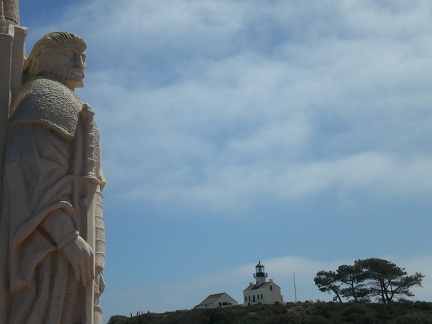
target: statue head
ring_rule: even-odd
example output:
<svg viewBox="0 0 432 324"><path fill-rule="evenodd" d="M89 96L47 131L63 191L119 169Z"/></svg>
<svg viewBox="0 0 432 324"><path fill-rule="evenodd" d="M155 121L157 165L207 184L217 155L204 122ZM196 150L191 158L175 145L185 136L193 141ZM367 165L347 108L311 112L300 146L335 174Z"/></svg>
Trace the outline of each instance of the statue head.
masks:
<svg viewBox="0 0 432 324"><path fill-rule="evenodd" d="M83 87L83 83L85 67L85 58L86 42L80 37L68 32L51 32L42 37L34 46L29 56L24 63L24 78L26 80L40 76L44 76L52 78L62 83L70 89L73 90L78 87Z"/></svg>

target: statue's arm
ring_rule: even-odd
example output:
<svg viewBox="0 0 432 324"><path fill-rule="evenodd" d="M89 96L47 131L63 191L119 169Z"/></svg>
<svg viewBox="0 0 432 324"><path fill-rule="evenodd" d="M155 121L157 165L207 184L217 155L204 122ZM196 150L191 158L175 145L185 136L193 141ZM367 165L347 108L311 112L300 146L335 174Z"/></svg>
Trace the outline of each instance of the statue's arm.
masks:
<svg viewBox="0 0 432 324"><path fill-rule="evenodd" d="M79 232L75 227L71 219L64 210L58 209L45 216L45 217L38 227L49 235L56 245L58 249L61 249L67 244L71 241L76 239L79 234Z"/></svg>
<svg viewBox="0 0 432 324"><path fill-rule="evenodd" d="M38 227L50 236L57 246L65 255L71 264L74 271L76 280L81 281L84 286L90 285L95 276L94 271L94 252L84 239L82 238L70 219L63 210L59 209L47 215Z"/></svg>

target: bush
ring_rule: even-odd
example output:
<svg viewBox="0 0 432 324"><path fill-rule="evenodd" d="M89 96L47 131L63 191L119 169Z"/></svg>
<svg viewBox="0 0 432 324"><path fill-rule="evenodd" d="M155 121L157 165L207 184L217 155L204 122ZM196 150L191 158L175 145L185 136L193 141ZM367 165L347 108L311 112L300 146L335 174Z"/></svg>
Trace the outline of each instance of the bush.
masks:
<svg viewBox="0 0 432 324"><path fill-rule="evenodd" d="M432 315L430 314L425 313L421 312L413 312L415 313L411 313L403 315L397 318L393 321L392 322L396 324L413 324L411 323L420 324L428 324L432 323Z"/></svg>
<svg viewBox="0 0 432 324"><path fill-rule="evenodd" d="M204 309L196 309L162 313L150 313L132 317L120 316L113 316L107 324L229 324L321 324L350 323L367 324L374 323L409 324L413 323L417 324L432 323L432 302L417 302L403 301L386 304L356 303L333 303L319 302L315 303L307 302L292 303L275 305L263 305L235 306L226 308Z"/></svg>

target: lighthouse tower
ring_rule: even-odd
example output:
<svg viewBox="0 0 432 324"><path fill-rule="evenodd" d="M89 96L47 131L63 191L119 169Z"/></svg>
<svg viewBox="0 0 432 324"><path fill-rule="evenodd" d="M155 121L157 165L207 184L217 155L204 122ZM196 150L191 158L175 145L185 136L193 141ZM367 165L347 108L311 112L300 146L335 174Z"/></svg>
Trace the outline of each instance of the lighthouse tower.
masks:
<svg viewBox="0 0 432 324"><path fill-rule="evenodd" d="M266 282L267 274L266 272L265 274L265 269L264 265L261 264L259 260L259 263L255 266L256 271L254 275L253 275L256 280L256 285L259 286L264 283Z"/></svg>
<svg viewBox="0 0 432 324"><path fill-rule="evenodd" d="M244 300L245 305L261 303L259 304L273 304L276 302L283 303L283 297L281 294L281 288L277 284L273 282L273 279L266 280L267 276L264 265L263 266L260 261L255 268L254 278L256 279L256 283L250 282L248 287L243 290Z"/></svg>

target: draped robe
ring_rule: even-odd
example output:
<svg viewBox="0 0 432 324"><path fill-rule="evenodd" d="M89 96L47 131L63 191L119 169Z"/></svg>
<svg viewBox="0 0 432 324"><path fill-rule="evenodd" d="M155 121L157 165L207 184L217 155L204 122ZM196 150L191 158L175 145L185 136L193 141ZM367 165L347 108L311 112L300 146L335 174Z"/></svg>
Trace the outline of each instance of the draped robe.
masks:
<svg viewBox="0 0 432 324"><path fill-rule="evenodd" d="M100 190L104 183L100 170L99 134L92 118L93 113L83 109L83 103L77 95L59 82L45 78L39 78L26 83L19 92L13 106L6 140L2 206L0 225L0 323L93 323L93 318L89 318L89 303L93 306L94 300L89 300L88 289L76 281L72 266L60 249L80 234L94 250L96 245L100 246L96 254L96 279L90 288L93 292L92 299L98 297L100 277L104 266L104 237L94 239L95 228L89 228L89 224L95 224L96 216L100 234L104 236L103 219L101 213L101 200L94 206L94 200L101 197Z"/></svg>

